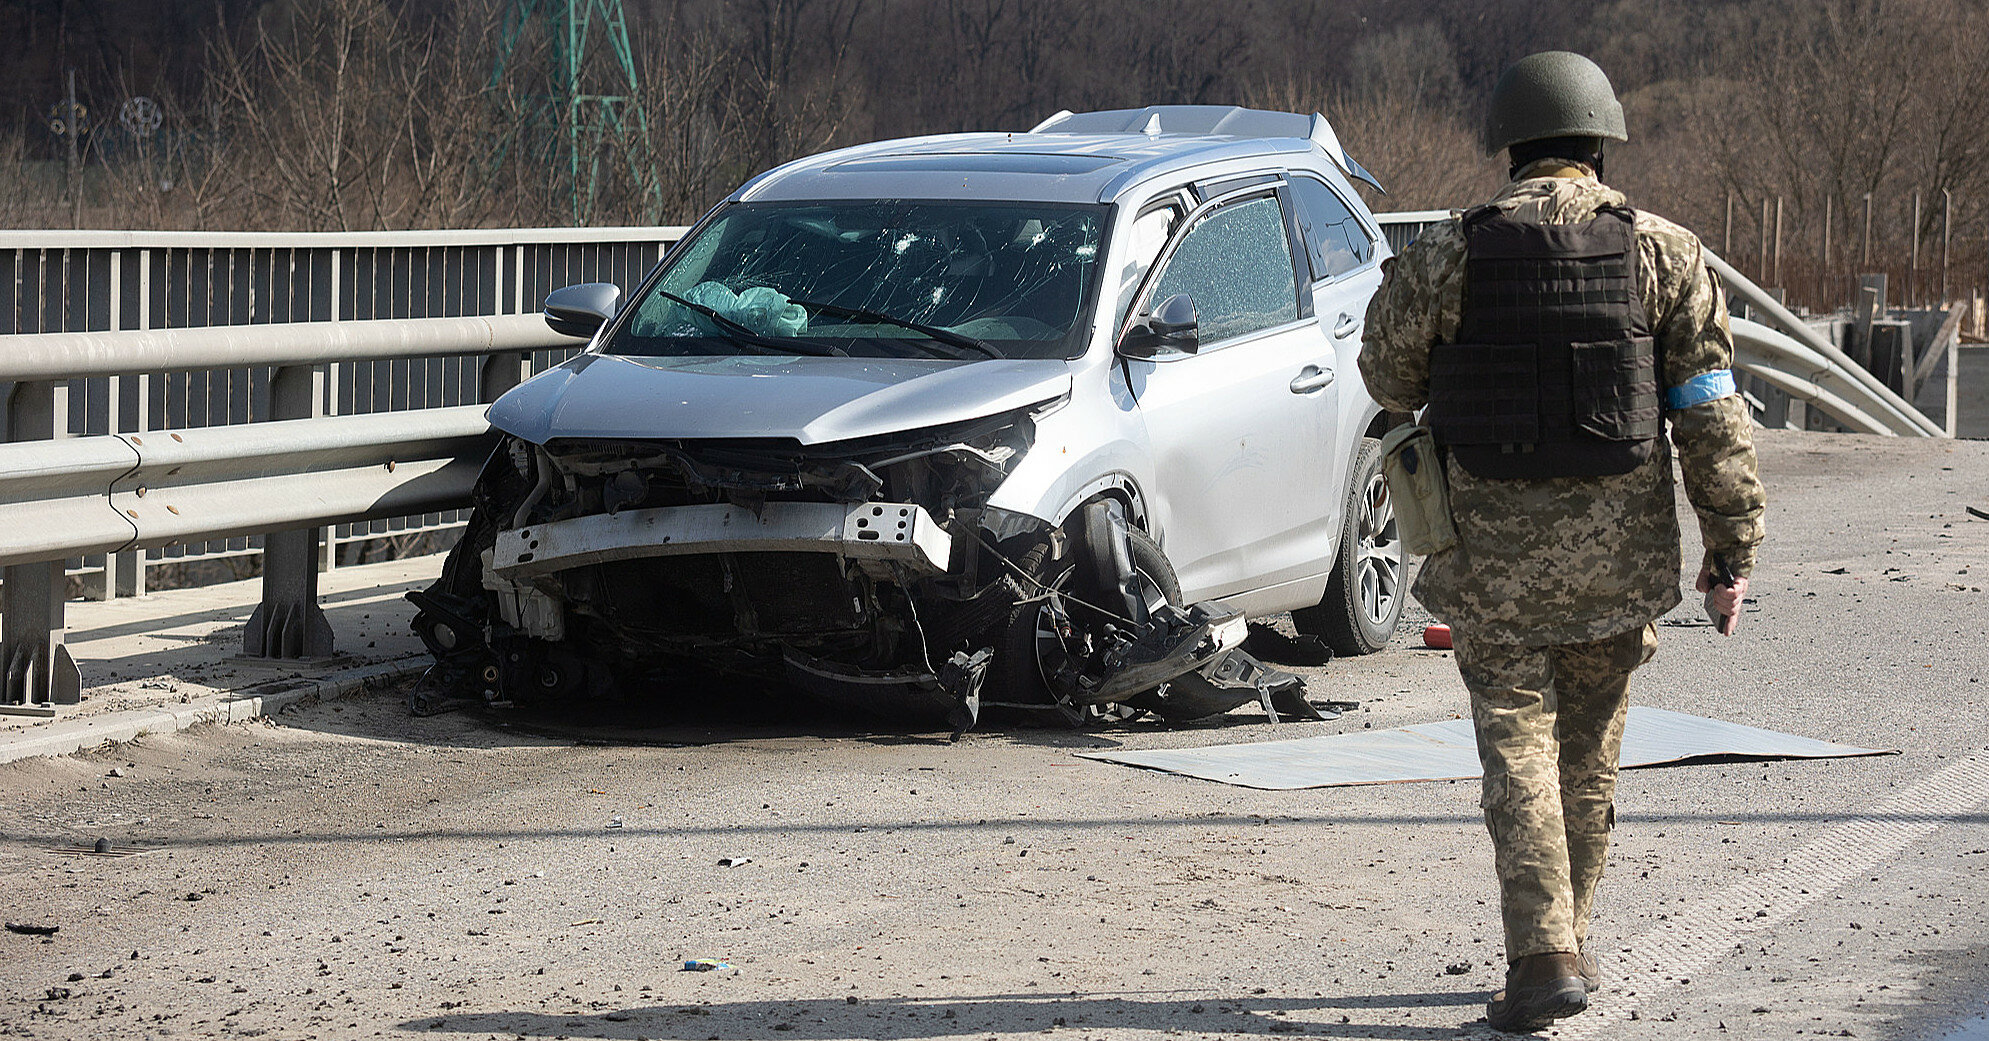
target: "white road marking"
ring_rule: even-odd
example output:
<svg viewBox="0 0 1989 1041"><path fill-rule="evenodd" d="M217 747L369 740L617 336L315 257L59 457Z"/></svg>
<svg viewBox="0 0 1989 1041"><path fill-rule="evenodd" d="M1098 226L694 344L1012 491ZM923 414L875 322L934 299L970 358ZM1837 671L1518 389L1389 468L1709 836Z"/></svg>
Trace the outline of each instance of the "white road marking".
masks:
<svg viewBox="0 0 1989 1041"><path fill-rule="evenodd" d="M1576 1040L1606 1034L1657 994L1674 989L1717 960L1737 950L1745 937L1776 927L1840 887L1989 801L1989 759L1971 757L1951 764L1871 812L1844 820L1817 840L1791 853L1780 868L1754 876L1687 906L1661 924L1630 941L1630 951L1605 968L1633 986L1637 994L1607 997L1598 1010L1569 1021L1551 1036Z"/></svg>

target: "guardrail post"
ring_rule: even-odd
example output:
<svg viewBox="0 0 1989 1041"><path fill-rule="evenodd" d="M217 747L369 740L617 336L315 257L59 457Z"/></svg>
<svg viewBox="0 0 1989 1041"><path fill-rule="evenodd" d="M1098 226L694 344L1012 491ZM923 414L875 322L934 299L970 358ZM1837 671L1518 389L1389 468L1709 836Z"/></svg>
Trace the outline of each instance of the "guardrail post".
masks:
<svg viewBox="0 0 1989 1041"><path fill-rule="evenodd" d="M53 716L56 706L80 701L80 672L65 646L66 577L63 560L6 567L0 575L5 587L0 590L0 713ZM50 440L67 431L67 383L59 380L15 383L9 397L7 440L12 441Z"/></svg>
<svg viewBox="0 0 1989 1041"><path fill-rule="evenodd" d="M531 375L529 354L521 351L505 351L491 354L484 358L479 375L478 391L481 403L490 403Z"/></svg>
<svg viewBox="0 0 1989 1041"><path fill-rule="evenodd" d="M252 614L244 633L243 654L253 657L280 658L326 658L334 652L334 636L318 602L319 546L324 529L311 528L272 533L264 537L263 599ZM323 413L325 374L322 365L284 366L273 370L270 384L271 420L316 418Z"/></svg>

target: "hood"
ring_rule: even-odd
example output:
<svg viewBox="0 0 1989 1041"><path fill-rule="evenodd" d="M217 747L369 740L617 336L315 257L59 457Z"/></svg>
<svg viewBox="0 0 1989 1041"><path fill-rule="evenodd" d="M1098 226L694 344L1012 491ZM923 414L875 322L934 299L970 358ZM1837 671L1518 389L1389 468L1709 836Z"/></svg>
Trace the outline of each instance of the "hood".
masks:
<svg viewBox="0 0 1989 1041"><path fill-rule="evenodd" d="M751 356L671 358L633 357L587 353L540 374L501 396L488 413L493 427L537 444L556 438L629 439L790 438L804 444L826 443L941 425L1012 410L1062 396L1072 386L1068 365L1062 360L981 360L779 357Z"/></svg>

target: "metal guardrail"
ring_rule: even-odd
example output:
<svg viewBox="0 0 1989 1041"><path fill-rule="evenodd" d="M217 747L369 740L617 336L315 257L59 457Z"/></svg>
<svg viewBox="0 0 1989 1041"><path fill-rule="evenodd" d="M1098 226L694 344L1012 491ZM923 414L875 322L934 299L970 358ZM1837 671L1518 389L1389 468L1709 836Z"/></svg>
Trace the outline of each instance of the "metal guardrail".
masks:
<svg viewBox="0 0 1989 1041"><path fill-rule="evenodd" d="M1735 319L1731 322L1735 343L1735 369L1857 431L1888 436L1945 436L1945 427L1938 425L1710 250L1705 250L1706 263L1723 281L1731 298L1741 301L1765 320ZM1448 210L1377 215L1392 248L1399 251L1431 224L1451 219Z"/></svg>
<svg viewBox="0 0 1989 1041"><path fill-rule="evenodd" d="M255 327L263 332L313 324L531 314L551 288L601 279L633 285L684 229L663 227L303 234L88 231L0 231L0 336ZM53 437L82 436L256 422L272 418L270 368L276 361L200 369L177 359L182 343L158 340L166 360L135 358L121 371L54 381ZM335 415L453 406L481 401L487 368L477 356L438 354L404 343L370 357L333 358L323 367L318 414ZM260 537L239 537L70 562L69 573L92 598L142 593L151 568L170 565L182 580L194 570L237 572L262 551ZM324 534L327 567L461 523L458 513L336 524ZM13 420L14 395L0 376L0 427L10 439L38 436ZM535 369L557 363L565 354L539 350L530 355Z"/></svg>
<svg viewBox="0 0 1989 1041"><path fill-rule="evenodd" d="M517 315L229 326L137 332L119 331L0 335L0 381L51 381L152 371L273 367L543 349L551 342L578 343L551 335L542 317L537 312Z"/></svg>
<svg viewBox="0 0 1989 1041"><path fill-rule="evenodd" d="M0 566L40 563L82 553L106 553L250 532L264 532L452 508L467 501L478 468L496 442L480 405L370 416L331 417L138 435L126 434L48 442L0 444L0 524L9 534L0 545Z"/></svg>
<svg viewBox="0 0 1989 1041"><path fill-rule="evenodd" d="M98 598L143 591L145 563L260 555L264 595L243 639L245 653L277 657L315 657L331 653L334 639L315 603L318 569L334 564L338 544L459 525L482 435L481 404L571 352L579 342L552 334L535 312L546 291L577 281L637 282L684 231L677 227L312 235L34 231L0 232L0 565L0 710L41 712L77 696L81 679L63 644L63 607L72 573Z"/></svg>

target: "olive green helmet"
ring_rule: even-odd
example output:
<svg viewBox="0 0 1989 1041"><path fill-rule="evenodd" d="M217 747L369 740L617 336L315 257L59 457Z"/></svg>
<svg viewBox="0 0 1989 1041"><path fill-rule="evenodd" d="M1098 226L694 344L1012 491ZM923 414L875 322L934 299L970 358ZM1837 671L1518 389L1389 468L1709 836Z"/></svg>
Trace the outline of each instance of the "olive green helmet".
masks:
<svg viewBox="0 0 1989 1041"><path fill-rule="evenodd" d="M1505 70L1492 92L1484 138L1485 151L1490 156L1515 144L1557 137L1591 137L1627 141L1628 137L1622 108L1603 70L1586 57L1567 51L1548 51L1524 57Z"/></svg>

